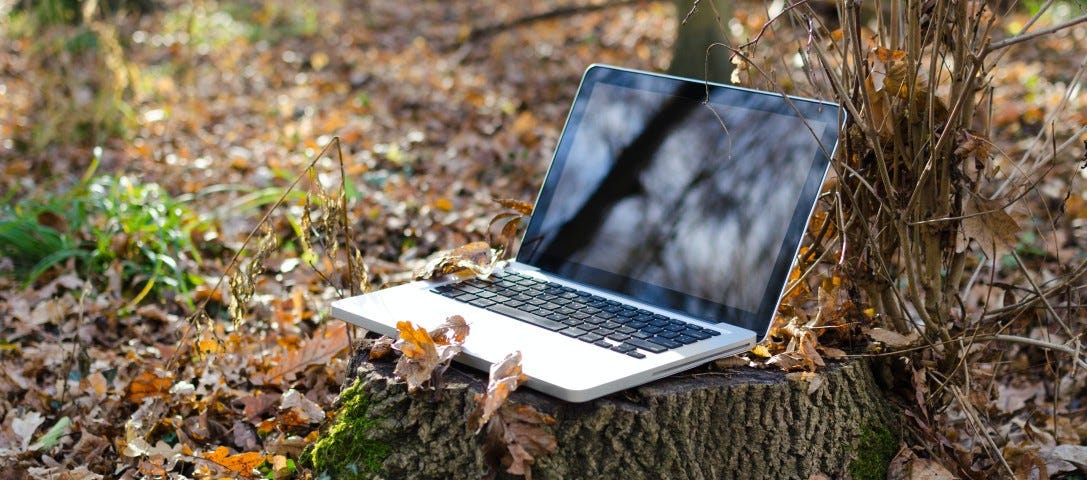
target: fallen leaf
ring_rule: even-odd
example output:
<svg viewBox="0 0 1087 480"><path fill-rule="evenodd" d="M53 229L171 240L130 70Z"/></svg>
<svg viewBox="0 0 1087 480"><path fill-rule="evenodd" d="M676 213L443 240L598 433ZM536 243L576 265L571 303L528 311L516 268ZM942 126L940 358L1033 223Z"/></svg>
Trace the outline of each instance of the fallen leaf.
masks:
<svg viewBox="0 0 1087 480"><path fill-rule="evenodd" d="M1087 469L1087 446L1081 445L1076 445L1064 444L1051 447L1043 447L1038 451L1050 474L1070 472Z"/></svg>
<svg viewBox="0 0 1087 480"><path fill-rule="evenodd" d="M258 452L248 452L230 455L228 447L220 446L214 450L203 454L204 458L221 466L232 472L238 473L244 476L250 476L255 475L256 468L264 462L267 456Z"/></svg>
<svg viewBox="0 0 1087 480"><path fill-rule="evenodd" d="M329 360L350 347L350 342L347 336L347 324L343 322L335 322L327 325L323 334L315 333L313 337L303 341L301 348L290 350L284 353L272 356L267 362L271 367L265 372L254 379L257 383L265 385L278 385L291 380L300 372L310 366L327 364Z"/></svg>
<svg viewBox="0 0 1087 480"><path fill-rule="evenodd" d="M998 259L1000 254L1013 249L1017 241L1017 235L1020 229L1019 225L1009 214L1005 212L1000 201L989 200L978 197L972 197L967 203L964 209L964 217L962 222L964 238L974 240L982 251L990 260Z"/></svg>
<svg viewBox="0 0 1087 480"><path fill-rule="evenodd" d="M44 423L45 419L39 412L34 411L30 411L23 416L15 418L11 424L11 428L18 438L20 445L19 452L27 451L29 445L35 432L40 425Z"/></svg>
<svg viewBox="0 0 1087 480"><path fill-rule="evenodd" d="M32 451L45 450L51 448L57 444L62 436L66 434L71 423L71 419L67 416L60 419L45 433L33 444L27 448Z"/></svg>
<svg viewBox="0 0 1087 480"><path fill-rule="evenodd" d="M476 396L477 408L470 418L469 425L478 433L482 428L506 401L510 393L516 390L528 377L522 373L521 361L522 357L521 351L516 351L506 356L503 360L491 366L488 385L485 393Z"/></svg>
<svg viewBox="0 0 1087 480"><path fill-rule="evenodd" d="M391 355L394 350L393 347L394 340L391 338L383 336L374 342L369 351L368 357L370 361L386 358Z"/></svg>
<svg viewBox="0 0 1087 480"><path fill-rule="evenodd" d="M478 275L489 275L496 265L495 251L485 242L476 241L450 250L439 252L433 255L423 267L415 272L414 279L420 280L439 277L464 270L467 270Z"/></svg>
<svg viewBox="0 0 1087 480"><path fill-rule="evenodd" d="M283 394L279 409L281 422L291 427L319 423L324 420L326 416L324 410L314 402L308 399L297 390L291 389Z"/></svg>
<svg viewBox="0 0 1087 480"><path fill-rule="evenodd" d="M516 475L524 475L527 479L531 479L531 466L537 457L553 452L557 447L557 439L543 427L554 423L554 419L537 411L534 407L527 405L518 405L514 406L506 405L500 411L501 421L494 424L502 427L502 433L501 437L505 444L506 456L502 459L502 463L507 466L507 472Z"/></svg>
<svg viewBox="0 0 1087 480"><path fill-rule="evenodd" d="M888 347L895 348L904 347L910 344L919 337L914 333L908 336L903 335L897 332L879 327L868 329L866 333L871 340L879 342Z"/></svg>
<svg viewBox="0 0 1087 480"><path fill-rule="evenodd" d="M131 382L126 390L125 399L132 403L140 403L145 397L160 396L166 396L173 384L173 374L165 371L158 370L154 371L144 371L137 375Z"/></svg>
<svg viewBox="0 0 1087 480"><path fill-rule="evenodd" d="M887 480L952 480L958 478L937 462L924 458L918 457L909 447L902 447L888 466Z"/></svg>
<svg viewBox="0 0 1087 480"><path fill-rule="evenodd" d="M470 329L463 317L459 315L454 315L449 317L440 325L435 329L429 332L432 340L438 345L448 345L454 343L463 343L468 334Z"/></svg>

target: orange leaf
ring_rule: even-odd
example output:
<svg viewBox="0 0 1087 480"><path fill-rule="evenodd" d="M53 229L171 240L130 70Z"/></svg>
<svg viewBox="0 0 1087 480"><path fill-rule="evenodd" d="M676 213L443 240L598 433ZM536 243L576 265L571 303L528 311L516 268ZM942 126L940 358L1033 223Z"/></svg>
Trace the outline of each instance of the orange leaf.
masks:
<svg viewBox="0 0 1087 480"><path fill-rule="evenodd" d="M527 216L532 214L534 206L529 203L512 199L502 199L496 198L495 201L505 208L513 210Z"/></svg>
<svg viewBox="0 0 1087 480"><path fill-rule="evenodd" d="M149 371L142 372L133 379L126 390L125 400L134 403L140 403L144 398L152 396L165 396L168 392L173 382L173 376L171 373L160 371L153 372Z"/></svg>
<svg viewBox="0 0 1087 480"><path fill-rule="evenodd" d="M229 455L229 450L224 446L220 446L214 450L203 454L204 458L213 462L231 471L245 475L250 475L254 474L254 470L266 460L267 456L258 452L249 452L233 455Z"/></svg>
<svg viewBox="0 0 1087 480"><path fill-rule="evenodd" d="M463 343L468 334L470 329L463 317L459 315L454 315L449 317L437 328L429 333L431 339L438 345L448 345L452 343Z"/></svg>
<svg viewBox="0 0 1087 480"><path fill-rule="evenodd" d="M461 351L461 344L467 333L467 326L461 317L455 316L450 318L432 333L407 321L398 322L397 327L400 334L400 340L393 344L393 348L400 350L402 354L394 370L395 375L406 382L410 392L420 388L427 384L436 382L445 368L455 355ZM435 343L434 337L440 338L440 343ZM452 332L453 337L448 337L448 332Z"/></svg>
<svg viewBox="0 0 1087 480"><path fill-rule="evenodd" d="M315 332L313 337L302 342L302 347L273 356L268 361L271 367L256 379L258 383L266 385L277 385L287 381L291 381L297 373L312 365L323 365L350 346L345 323L341 322L335 322L327 327L323 334Z"/></svg>

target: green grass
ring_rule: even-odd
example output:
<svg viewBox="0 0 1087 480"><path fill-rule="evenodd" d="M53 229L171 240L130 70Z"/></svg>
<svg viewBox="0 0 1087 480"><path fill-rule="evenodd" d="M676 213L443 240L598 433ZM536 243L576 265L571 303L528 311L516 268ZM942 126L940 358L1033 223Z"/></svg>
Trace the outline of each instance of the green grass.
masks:
<svg viewBox="0 0 1087 480"><path fill-rule="evenodd" d="M0 254L11 259L16 266L15 273L28 286L51 269L61 268L68 259L75 259L78 274L93 279L103 279L110 270L119 268L123 285L132 294L131 307L149 296L162 298L166 291L186 292L202 280L186 272L182 259L201 260L199 251L193 243L192 232L210 228L210 224L191 210L186 202L172 197L156 183L143 183L132 177L120 175L94 175L96 161L84 179L64 193L46 198L28 198L0 208Z"/></svg>

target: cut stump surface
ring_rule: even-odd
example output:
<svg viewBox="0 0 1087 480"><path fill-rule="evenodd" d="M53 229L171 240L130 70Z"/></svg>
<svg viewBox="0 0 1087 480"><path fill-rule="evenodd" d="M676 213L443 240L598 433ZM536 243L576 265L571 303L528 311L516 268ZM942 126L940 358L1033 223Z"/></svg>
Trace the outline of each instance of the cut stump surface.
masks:
<svg viewBox="0 0 1087 480"><path fill-rule="evenodd" d="M531 470L533 479L621 478L626 479L806 479L821 473L830 478L851 478L851 463L872 451L870 432L891 432L878 438L897 438L898 417L874 380L868 362L858 360L831 364L823 372L820 386L809 393L810 382L788 380L783 372L743 367L714 371L703 368L585 403L570 403L524 388L513 393L509 401L529 404L557 420L551 428L557 440L557 451L537 459ZM448 479L482 478L487 470L482 451L483 438L469 428L467 419L475 407L473 395L485 391L487 374L454 364L444 375L445 383L440 396L431 390L409 394L404 383L393 378L394 362L365 360L368 352L360 351L352 362L352 379L368 399L366 416L374 420L365 436L387 446L377 478Z"/></svg>

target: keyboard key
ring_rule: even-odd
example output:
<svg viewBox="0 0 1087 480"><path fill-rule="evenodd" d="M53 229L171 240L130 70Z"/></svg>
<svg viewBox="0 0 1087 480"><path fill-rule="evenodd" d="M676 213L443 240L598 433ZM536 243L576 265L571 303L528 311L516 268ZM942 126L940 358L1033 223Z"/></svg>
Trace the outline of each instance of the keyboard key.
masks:
<svg viewBox="0 0 1087 480"><path fill-rule="evenodd" d="M489 307L497 303L493 301L485 298L478 298L467 302L470 304L478 307L485 308Z"/></svg>
<svg viewBox="0 0 1087 480"><path fill-rule="evenodd" d="M565 329L567 326L561 323L530 313L524 312L520 310L500 304L496 304L489 309L501 314L509 316L516 319L554 331Z"/></svg>
<svg viewBox="0 0 1087 480"><path fill-rule="evenodd" d="M647 342L651 342L658 345L671 349L672 348L678 348L682 346L682 344L669 339L660 337L659 336L655 336L648 339Z"/></svg>
<svg viewBox="0 0 1087 480"><path fill-rule="evenodd" d="M579 328L574 327L570 327L560 331L564 335L576 338L580 337L589 333Z"/></svg>
<svg viewBox="0 0 1087 480"><path fill-rule="evenodd" d="M626 353L630 351L636 350L636 346L629 344L620 344L612 347L611 349L618 352L622 353Z"/></svg>
<svg viewBox="0 0 1087 480"><path fill-rule="evenodd" d="M681 343L685 345L694 343L699 340L695 338L687 335L679 335L672 340Z"/></svg>
<svg viewBox="0 0 1087 480"><path fill-rule="evenodd" d="M642 359L646 358L646 355L638 351L634 350L635 351L626 352L626 355L633 357L633 358Z"/></svg>
<svg viewBox="0 0 1087 480"><path fill-rule="evenodd" d="M692 337L699 340L703 340L707 339L711 337L711 335L702 330L694 330L688 329L683 332L684 335Z"/></svg>
<svg viewBox="0 0 1087 480"><path fill-rule="evenodd" d="M661 353L668 350L668 348L659 344L650 342L645 340L635 338L631 338L624 343L634 346L643 350L648 351L652 353Z"/></svg>
<svg viewBox="0 0 1087 480"><path fill-rule="evenodd" d="M627 340L631 338L631 335L626 334L622 333L614 332L607 335L607 338L618 342L622 342Z"/></svg>
<svg viewBox="0 0 1087 480"><path fill-rule="evenodd" d="M603 340L603 336L590 332L577 338L588 343L593 343Z"/></svg>

